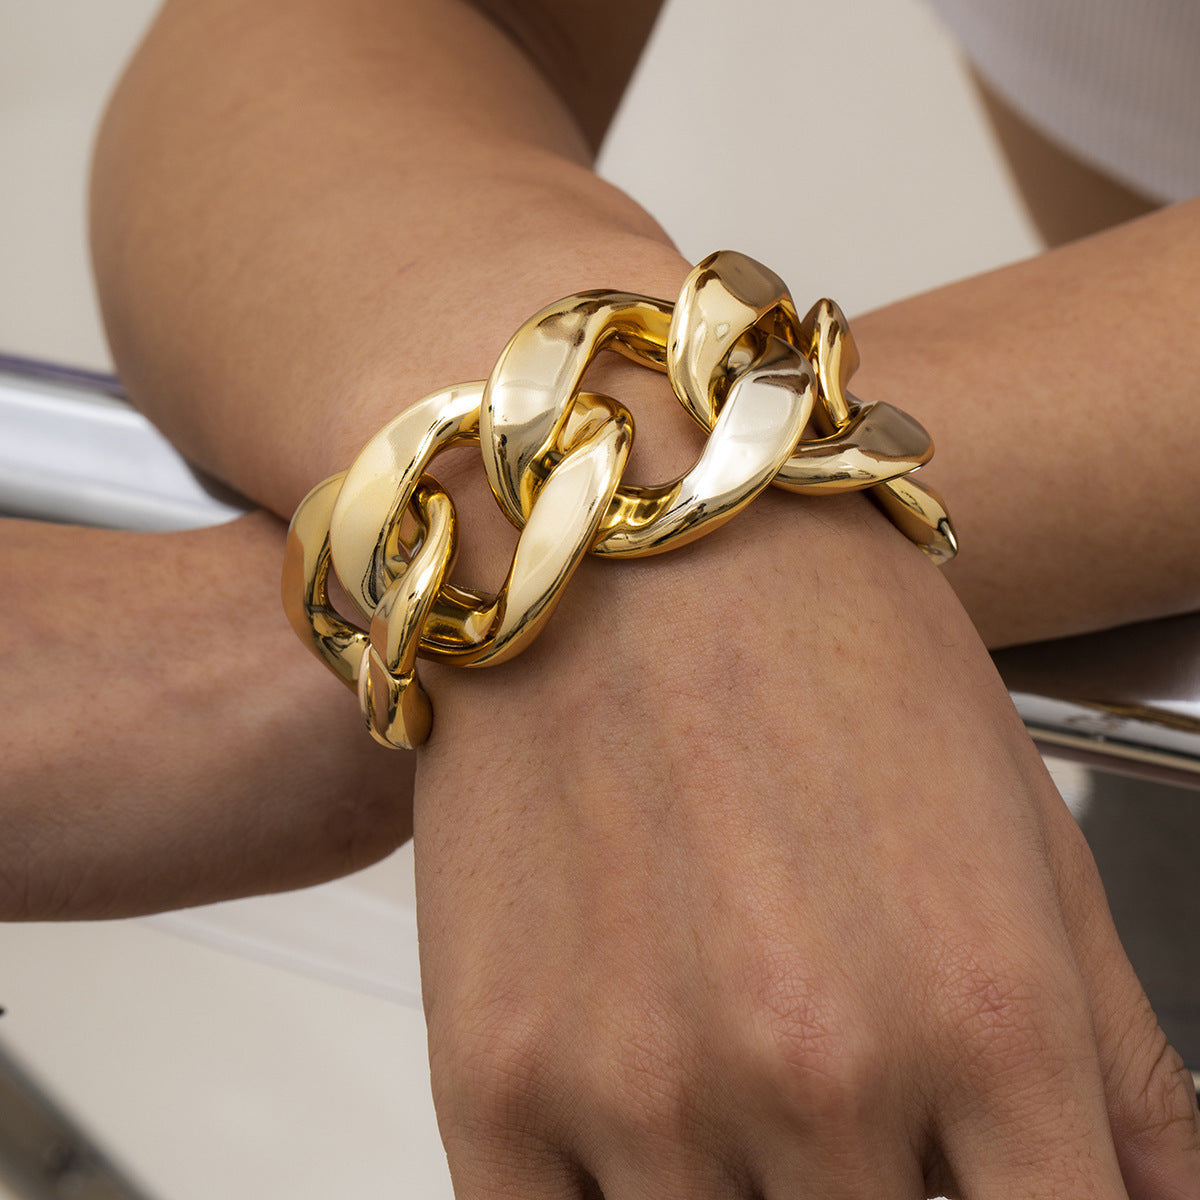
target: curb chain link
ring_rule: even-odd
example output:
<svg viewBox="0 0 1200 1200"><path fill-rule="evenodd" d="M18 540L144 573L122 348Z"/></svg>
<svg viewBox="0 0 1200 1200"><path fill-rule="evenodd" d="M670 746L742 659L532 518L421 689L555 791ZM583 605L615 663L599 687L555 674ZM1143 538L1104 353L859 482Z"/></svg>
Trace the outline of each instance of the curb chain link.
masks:
<svg viewBox="0 0 1200 1200"><path fill-rule="evenodd" d="M859 359L847 321L834 301L820 300L801 320L780 277L744 254L720 250L692 270L675 304L624 292L592 291L567 297L534 315L513 335L488 380L446 387L413 404L374 435L348 470L320 482L298 506L289 529L282 582L284 608L299 637L345 684L356 689L369 731L383 745L414 749L430 735L433 709L416 673L417 654L466 666L496 665L520 652L539 634L582 556L639 557L674 549L722 526L769 484L808 496L862 490L937 564L950 560L958 546L941 498L909 476L933 455L930 437L914 419L886 403L863 404L846 390ZM621 482L633 437L633 417L617 400L579 387L590 363L605 349L666 374L678 399L709 436L697 463L678 480L638 488ZM521 531L506 580L493 596L449 583L457 546L457 517L452 498L425 472L438 453L463 444L478 444L493 493L506 515ZM329 570L333 569L358 611L363 627L349 623L329 601Z"/></svg>

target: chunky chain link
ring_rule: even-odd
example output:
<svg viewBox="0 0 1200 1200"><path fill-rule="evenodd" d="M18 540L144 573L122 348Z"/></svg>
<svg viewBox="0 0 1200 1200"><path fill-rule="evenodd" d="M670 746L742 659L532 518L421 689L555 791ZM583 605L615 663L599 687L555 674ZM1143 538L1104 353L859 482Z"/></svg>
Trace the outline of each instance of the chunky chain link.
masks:
<svg viewBox="0 0 1200 1200"><path fill-rule="evenodd" d="M847 323L836 303L822 299L801 320L780 277L745 255L722 250L692 270L675 304L623 292L591 291L568 297L532 316L512 337L488 380L443 388L412 405L374 436L348 470L323 481L300 503L289 530L283 574L284 609L300 638L357 694L371 734L384 745L412 748L427 740L433 712L415 671L417 654L470 667L500 663L520 652L539 634L584 554L636 558L679 547L723 525L769 485L816 496L863 489L901 530L938 564L954 556L956 543L948 515L937 494L908 477L932 456L932 442L919 423L887 403L859 403L845 386L860 361ZM667 375L678 399L710 436L696 464L678 480L646 488L621 481L633 436L633 417L616 399L580 389L584 374L599 352L610 349ZM506 515L521 531L505 583L493 596L449 583L457 543L457 514L451 498L426 471L440 452L468 443L479 445L491 489ZM362 628L347 621L329 601L331 566L361 616Z"/></svg>

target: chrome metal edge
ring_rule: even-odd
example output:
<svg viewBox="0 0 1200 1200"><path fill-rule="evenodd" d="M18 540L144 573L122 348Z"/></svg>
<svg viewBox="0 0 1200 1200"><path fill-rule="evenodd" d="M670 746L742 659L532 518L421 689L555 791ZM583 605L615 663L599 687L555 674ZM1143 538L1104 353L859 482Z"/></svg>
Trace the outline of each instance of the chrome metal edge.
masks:
<svg viewBox="0 0 1200 1200"><path fill-rule="evenodd" d="M248 503L196 471L149 421L121 399L116 379L45 366L8 357L0 359L0 513L33 519L149 531L175 530L223 523L248 511Z"/></svg>

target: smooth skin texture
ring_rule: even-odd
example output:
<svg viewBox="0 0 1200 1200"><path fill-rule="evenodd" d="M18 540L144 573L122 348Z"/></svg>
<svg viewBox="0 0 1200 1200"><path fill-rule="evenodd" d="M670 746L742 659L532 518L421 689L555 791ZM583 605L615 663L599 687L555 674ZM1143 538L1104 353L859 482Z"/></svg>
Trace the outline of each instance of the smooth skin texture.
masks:
<svg viewBox="0 0 1200 1200"><path fill-rule="evenodd" d="M427 671L439 722L418 766L414 811L423 965L435 1098L459 1198L921 1196L1200 1197L1200 1153L1191 1085L1161 1035L1114 935L1090 856L1011 709L975 627L994 645L1195 606L1200 592L1194 404L1200 213L1195 203L857 321L865 365L856 390L909 409L933 429L940 451L929 477L949 495L968 551L944 578L860 500L808 504L767 496L729 528L673 557L619 567L587 563L537 646L494 672ZM570 109L576 72L537 69L580 53L616 96L629 45L589 47L546 6L505 5L502 26L455 0L178 0L167 7L114 99L97 151L93 230L101 294L117 360L134 397L200 461L281 516L404 403L449 380L482 377L518 320L561 294L604 283L673 296L687 268L651 219L587 169L603 112ZM692 458L695 434L654 378L617 366L603 383L635 406L643 477L660 478ZM459 503L469 530L463 575L495 580L512 538L484 496ZM251 574L272 555L236 546L231 560Z"/></svg>
<svg viewBox="0 0 1200 1200"><path fill-rule="evenodd" d="M125 533L12 520L0 521L0 545L5 565L4 620L0 627L0 803L4 832L0 863L0 920L119 917L315 883L357 869L388 853L411 833L411 761L359 743L362 722L347 698L330 693L324 671L307 656L293 654L295 637L280 616L276 574L284 530L277 520L261 512L216 528L176 534Z"/></svg>

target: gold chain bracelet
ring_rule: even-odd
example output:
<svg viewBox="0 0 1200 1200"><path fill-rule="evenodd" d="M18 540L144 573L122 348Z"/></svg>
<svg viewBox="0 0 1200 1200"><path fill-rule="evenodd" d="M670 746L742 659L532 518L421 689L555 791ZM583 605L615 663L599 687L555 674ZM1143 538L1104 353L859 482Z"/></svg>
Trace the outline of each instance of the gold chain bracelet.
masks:
<svg viewBox="0 0 1200 1200"><path fill-rule="evenodd" d="M305 644L357 693L369 729L383 745L413 749L428 738L433 712L414 668L418 654L468 667L496 664L516 655L539 634L584 554L636 558L676 548L720 527L769 485L818 496L864 489L896 526L938 564L951 559L957 548L949 516L937 495L908 476L932 456L932 442L918 422L886 403L861 404L845 388L859 361L847 322L835 302L821 299L801 321L780 277L744 254L721 250L691 271L675 304L625 292L591 291L570 296L532 316L513 336L488 379L442 389L413 404L372 438L349 469L322 482L299 504L289 529L283 572L283 601L289 620ZM633 417L616 399L579 389L587 367L604 348L667 374L679 402L710 435L696 465L679 479L657 487L625 486L621 480L633 437ZM438 453L463 443L478 443L494 498L521 532L505 584L492 596L449 583L457 543L456 510L450 497L426 471ZM364 629L351 624L331 605L328 587L331 566L362 617Z"/></svg>

